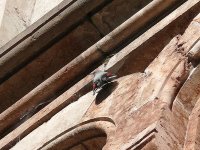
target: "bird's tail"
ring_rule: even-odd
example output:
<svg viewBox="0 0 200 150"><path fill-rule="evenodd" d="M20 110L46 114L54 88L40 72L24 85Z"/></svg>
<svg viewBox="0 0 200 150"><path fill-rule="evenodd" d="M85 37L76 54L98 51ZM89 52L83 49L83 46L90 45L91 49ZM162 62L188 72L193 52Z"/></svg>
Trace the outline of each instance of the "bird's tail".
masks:
<svg viewBox="0 0 200 150"><path fill-rule="evenodd" d="M110 82L116 79L117 77L117 75L113 75L109 77L108 76L107 81L109 81Z"/></svg>

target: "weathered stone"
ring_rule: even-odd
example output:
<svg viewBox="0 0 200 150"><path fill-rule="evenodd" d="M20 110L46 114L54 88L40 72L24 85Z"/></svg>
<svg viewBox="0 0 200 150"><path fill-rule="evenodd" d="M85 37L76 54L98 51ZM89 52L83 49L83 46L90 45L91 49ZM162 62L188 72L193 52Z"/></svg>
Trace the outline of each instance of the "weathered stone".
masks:
<svg viewBox="0 0 200 150"><path fill-rule="evenodd" d="M89 22L86 22L81 25L48 49L42 54L36 58L17 73L2 84L0 86L0 97L5 100L1 102L0 113L13 104L37 86L56 72L76 57L98 40L100 36L98 32Z"/></svg>
<svg viewBox="0 0 200 150"><path fill-rule="evenodd" d="M185 139L184 150L194 150L199 149L200 145L200 130L199 126L200 120L199 121L200 109L200 103L199 98L195 105L194 109L193 109L191 114L189 118L189 120L187 128L187 133Z"/></svg>
<svg viewBox="0 0 200 150"><path fill-rule="evenodd" d="M6 0L1 0L0 3L0 26L1 28L2 20L4 13L6 2Z"/></svg>
<svg viewBox="0 0 200 150"><path fill-rule="evenodd" d="M199 149L200 143L199 112L200 108L199 91L200 84L199 79L200 67L198 55L199 48L198 44L200 37L200 16L199 12L200 0L194 0L183 1L173 0L169 1L161 0L155 0L138 13L127 20L126 14L129 15L135 11L129 9L133 6L126 6L127 9L123 11L125 4L134 3L129 1L107 1L92 11L86 9L89 4L92 8L98 1L83 0L73 1L73 4L79 2L81 8L83 7L84 12L77 12L78 17L86 15L83 19L84 24L78 23L79 27L69 33L67 33L69 37L65 37L60 41L32 60L12 77L3 83L6 85L13 84L14 79L19 79L18 84L23 87L24 83L22 79L27 77L27 74L35 71L38 77L43 73L48 79L43 82L35 76L32 81L35 85L26 84L31 91L0 115L0 130L1 132L0 149L4 150L11 149L63 150L65 149L76 150L78 149L99 150L103 149L108 150L133 150L137 149L146 150L182 150ZM112 82L105 85L96 95L92 95L91 75L83 76L87 73L95 69L105 69L117 74L119 78ZM117 28L100 40L100 36L98 32L98 24L92 24L91 17L101 16L105 15L106 10L115 12L116 17L109 13L107 18L111 18L111 28ZM162 18L161 12L171 13L148 30L143 26L149 26L148 21L159 16ZM117 47L117 53L109 60L105 66L101 64L105 53L112 52ZM88 44L95 44L82 53L77 47L76 40L84 47ZM129 39L131 34L136 33L135 31L141 28L144 32L135 40ZM69 45L69 52L75 53L73 61L65 53L65 44ZM14 90L18 87L16 85L13 89L10 86L7 90L12 89L10 94L22 94ZM101 32L110 32L105 26L100 23L103 30L99 28ZM59 48L63 56L54 58ZM55 9L61 9L67 0L59 4ZM86 37L90 37L92 42L84 41L80 41ZM97 36L98 43L94 43L92 36ZM129 45L122 49L124 42L131 42ZM55 17L59 20L65 18L59 15ZM86 27L92 27L91 32L86 31ZM12 56L8 55L11 59L6 59L13 63ZM50 104L45 104L48 99L52 100ZM44 104L43 108L33 109ZM181 6L175 5L175 2L180 2ZM54 25L57 29L60 25L60 23ZM118 17L116 14L122 14L122 18ZM63 68L57 71L62 65L66 65ZM15 55L19 60L19 52ZM140 21L135 26L134 21ZM3 92L9 93L3 87ZM26 69L33 69L27 73ZM36 33L39 35L48 32ZM44 64L37 68L39 63ZM17 120L24 117L24 120ZM8 126L12 127L7 131ZM173 13L171 7L173 3ZM90 21L85 23L85 19ZM48 39L43 40L48 43ZM191 52L196 52L193 56ZM144 21L141 25L140 20ZM118 26L121 21L122 25ZM25 112L29 112L28 116ZM77 58L78 53L81 53Z"/></svg>
<svg viewBox="0 0 200 150"><path fill-rule="evenodd" d="M69 6L69 1L65 0L46 15L30 26L23 32L22 32L2 47L0 49L0 58L1 56L0 65L1 66L0 73L0 84L12 75L12 74L17 72L23 65L28 63L34 56L39 54L51 45L57 40L63 37L65 33L69 33L73 29L79 25L82 21L86 19L86 15L91 11L106 1L104 0L90 0L84 1L80 0L74 1Z"/></svg>
<svg viewBox="0 0 200 150"><path fill-rule="evenodd" d="M32 11L32 15L30 19L31 19L31 24L35 22L49 11L55 7L63 1L64 0L55 0L51 1L47 0L36 0L33 12ZM68 4L69 3L73 0L68 0Z"/></svg>
<svg viewBox="0 0 200 150"><path fill-rule="evenodd" d="M160 21L157 25L152 27L151 29L147 31L132 42L126 47L112 58L111 57L112 64L108 65L114 67L115 64L119 65L119 61L123 61L123 64L118 72L119 76L122 76L130 74L136 72L143 72L146 68L166 45L167 44L168 44L173 37L181 33L185 32L188 26L194 18L199 12L199 5L194 6L193 7L191 2L188 2L178 8L172 13L164 19ZM189 9L190 6L190 11L184 11L185 9ZM197 35L199 34L194 34Z"/></svg>
<svg viewBox="0 0 200 150"><path fill-rule="evenodd" d="M24 0L17 0L13 2L12 0L7 0L6 3L5 11L3 16L2 23L0 27L0 47L1 47L8 42L17 35L21 32L25 30L30 24L30 21L34 7L35 0L28 1Z"/></svg>
<svg viewBox="0 0 200 150"><path fill-rule="evenodd" d="M105 7L100 11L92 17L92 19L93 23L97 26L101 33L102 33L105 35L112 31L114 29L126 20L137 12L141 9L146 5L152 1L153 0L147 0L143 1L139 0L116 0L118 1L114 1Z"/></svg>
<svg viewBox="0 0 200 150"><path fill-rule="evenodd" d="M155 141L154 146L160 149L163 145L167 149L180 149L183 145L185 133L182 128L181 133L176 139L173 135L177 135L177 130L181 122L177 120L169 109L169 107L174 97L174 93L181 84L187 74L187 72L184 64L187 63L184 53L179 53L181 48L176 48L179 43L180 36L177 36L172 40L160 54L150 65L146 70L147 75L140 73L121 78L116 81L105 86L97 95L95 100L90 107L88 107L86 114L82 116L82 122L95 118L107 117L113 120L117 128L114 135L112 132L108 133L108 141L104 149L121 149L121 145L118 144L119 142L128 147L135 147L134 143L130 142L129 141L134 139L138 134L142 132L147 128L156 124L151 132L155 137ZM62 148L63 143L57 143L52 144L53 147L58 147ZM46 141L48 148L48 143L50 144L54 141L50 139L51 142ZM179 83L174 79L179 77ZM39 128L34 131L41 132ZM88 94L86 98L90 99ZM28 136L23 139L27 140ZM172 89L169 93L168 89ZM131 129L129 130L122 130L124 129ZM128 142L132 145L126 144ZM66 109L71 107L68 106ZM167 110L167 113L164 111ZM176 122L176 124L172 123Z"/></svg>
<svg viewBox="0 0 200 150"><path fill-rule="evenodd" d="M33 108L31 108L27 107L26 103L27 101L31 101L31 107L32 107L38 103L38 101L42 101L49 98L55 94L53 93L56 93L59 87L61 89L64 84L63 80L65 79L65 82L70 81L69 77L70 75L75 76L77 75L77 70L81 71L84 70L84 67L80 67L77 69L73 69L76 67L71 67L69 66L73 66L82 59L82 55L80 57L76 59L71 63L62 69L54 76L46 81L36 88L31 92L21 99L19 103L18 103L9 110L2 115L4 119L0 119L5 121L5 120L4 116L5 117L7 113L13 113L17 116L19 116L13 119L9 118L9 122L6 121L9 124L15 120L21 115L28 111ZM102 57L102 53L100 53L99 48L101 49L102 47L108 49L106 50L112 51L113 46L114 47L122 41L119 40L123 40L125 34L127 37L130 33L129 28L131 28L131 31L135 29L128 22L124 25L126 26L122 25L122 28L126 29L126 33L124 34L119 34L124 32L124 30L118 30L117 28L116 32L110 34L113 36L118 36L114 39L116 40L117 38L117 42L110 41L109 38L110 35L106 36L108 38L103 38L103 40L101 40L96 44L89 48L84 55L95 52L92 59L92 57L87 57L89 61L83 61L89 64L86 65L88 65L99 58L99 52ZM153 14L157 14L164 9L173 3L173 1L168 1L166 6L162 2L162 7L152 14L151 15L151 16L146 18L146 21L154 16ZM143 15L147 13L148 13L148 11L159 5L161 1L155 1L155 3L152 3L153 7L142 12ZM183 7L183 11L181 8L181 13L185 12L186 11L195 5L195 1L194 3L190 3L189 7L187 9ZM71 68L69 72L67 77L65 76L65 72L66 68ZM142 41L143 41L147 40L150 36L146 36ZM173 20L174 14L173 16L172 14L172 18L169 17L172 22ZM133 20L137 20L137 17L133 16ZM20 111L14 109L17 108L21 107ZM150 31L155 34L157 30ZM181 16L179 15L175 15L175 18ZM76 74L74 74L72 70L75 70ZM196 12L196 6L193 11ZM137 43L139 45L143 42L139 41L141 42ZM162 23L166 24L165 20ZM137 24L137 27L141 26L140 25ZM163 28L163 24L162 24L158 27L162 26ZM142 16L140 16L139 18L140 20ZM112 69L113 69L117 67L112 67ZM44 91L41 94L40 91ZM7 127L7 124L3 125ZM176 14L178 12L173 12ZM132 20L131 21L127 21L129 22L133 21ZM66 77L68 80L66 81ZM189 4L184 4L187 5ZM177 11L179 12L180 10ZM48 88L45 87L50 87Z"/></svg>
<svg viewBox="0 0 200 150"><path fill-rule="evenodd" d="M20 136L19 138L20 142L13 148L11 149L15 150L19 149L23 150L32 149L37 149L42 146L46 142L50 140L64 131L80 123L81 120L84 115L91 104L94 100L94 98L92 94L92 92L91 92L86 95L80 98L78 101L71 104L67 107L59 112L56 116L53 117L47 122L42 125L33 132L27 136L27 138L20 140ZM32 141L33 138L36 140ZM31 140L32 142L30 143Z"/></svg>

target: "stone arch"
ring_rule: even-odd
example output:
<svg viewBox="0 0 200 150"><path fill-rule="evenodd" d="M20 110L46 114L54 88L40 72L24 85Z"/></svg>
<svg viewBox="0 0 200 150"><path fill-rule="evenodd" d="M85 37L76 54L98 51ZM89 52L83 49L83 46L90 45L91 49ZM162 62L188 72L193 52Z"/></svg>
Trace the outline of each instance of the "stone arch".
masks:
<svg viewBox="0 0 200 150"><path fill-rule="evenodd" d="M182 114L186 117L184 118L188 118L190 114L191 114L194 107L200 96L200 65L198 65L191 73L191 74L184 84L183 85L178 93L176 98L174 102L174 110L177 109L177 106L182 107L179 109L182 109Z"/></svg>
<svg viewBox="0 0 200 150"><path fill-rule="evenodd" d="M105 146L110 130L114 129L115 128L115 124L113 120L107 117L100 117L92 119L83 122L63 132L44 144L43 146L38 149L39 150L47 150L45 149L52 150L91 150L95 148L96 150L100 150Z"/></svg>
<svg viewBox="0 0 200 150"><path fill-rule="evenodd" d="M183 124L187 130L186 130L184 146L184 150L191 149L195 149L200 146L200 118L199 120L200 112L200 65L198 65L191 73L191 74L181 88L174 102L173 111L178 117L182 119L183 123Z"/></svg>

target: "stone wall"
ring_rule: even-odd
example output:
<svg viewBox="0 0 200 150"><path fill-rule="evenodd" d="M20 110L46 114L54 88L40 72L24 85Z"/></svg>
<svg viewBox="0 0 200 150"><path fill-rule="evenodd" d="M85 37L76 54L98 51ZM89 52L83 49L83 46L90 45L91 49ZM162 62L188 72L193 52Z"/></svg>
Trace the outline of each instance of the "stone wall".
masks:
<svg viewBox="0 0 200 150"><path fill-rule="evenodd" d="M64 0L55 0L51 1L45 0L28 0L30 1L22 0L15 0L17 1L9 0L2 0L0 3L1 8L0 9L0 24L1 22L0 31L0 47L1 47L13 38L23 31L29 26L35 22L49 11L55 7L63 1ZM72 0L68 0L70 4L71 1Z"/></svg>
<svg viewBox="0 0 200 150"><path fill-rule="evenodd" d="M34 6L35 1L33 0L29 1L23 0L17 0L15 1L11 0L7 0L6 3L6 5L4 13L2 20L2 24L0 30L0 47L7 43L9 41L17 35L24 30L29 26L32 13Z"/></svg>
<svg viewBox="0 0 200 150"><path fill-rule="evenodd" d="M38 21L30 26L32 20L26 20L29 24L26 28L24 33L20 33L17 39L13 39L4 47L0 51L0 73L0 96L2 100L0 108L0 149L5 150L9 149L18 150L34 149L41 150L60 150L64 149L77 150L91 150L96 149L115 150L133 150L138 149L147 150L151 149L166 150L199 149L199 90L200 84L199 80L200 40L200 0L171 0L137 1L125 0L107 1L83 0L71 1L66 0L52 2L46 1L35 1L32 11L32 19ZM91 81L93 77L90 73L96 70L105 70L117 74L118 78L112 82L104 86L97 94L93 95ZM49 3L49 7L45 8L43 4ZM18 5L23 8L27 3ZM27 53L30 48L33 53ZM27 16L29 11L24 10ZM6 66L11 66L9 71Z"/></svg>
<svg viewBox="0 0 200 150"><path fill-rule="evenodd" d="M2 20L4 13L6 2L6 0L2 0L1 2L0 0L0 27L2 23Z"/></svg>
<svg viewBox="0 0 200 150"><path fill-rule="evenodd" d="M35 3L34 9L32 15L31 20L31 24L38 20L40 18L52 9L62 2L64 0L55 0L51 1L47 0L36 0ZM70 2L73 0L68 0L70 4Z"/></svg>

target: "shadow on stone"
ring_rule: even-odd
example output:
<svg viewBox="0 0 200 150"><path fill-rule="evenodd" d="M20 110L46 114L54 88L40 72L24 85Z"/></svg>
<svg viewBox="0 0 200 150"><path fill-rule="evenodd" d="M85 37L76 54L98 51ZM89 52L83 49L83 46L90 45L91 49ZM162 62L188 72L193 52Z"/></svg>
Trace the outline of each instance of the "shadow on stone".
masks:
<svg viewBox="0 0 200 150"><path fill-rule="evenodd" d="M104 100L117 88L118 84L118 82L114 81L115 82L111 82L103 86L102 88L98 93L96 97L96 99L95 104L98 105L99 104Z"/></svg>

